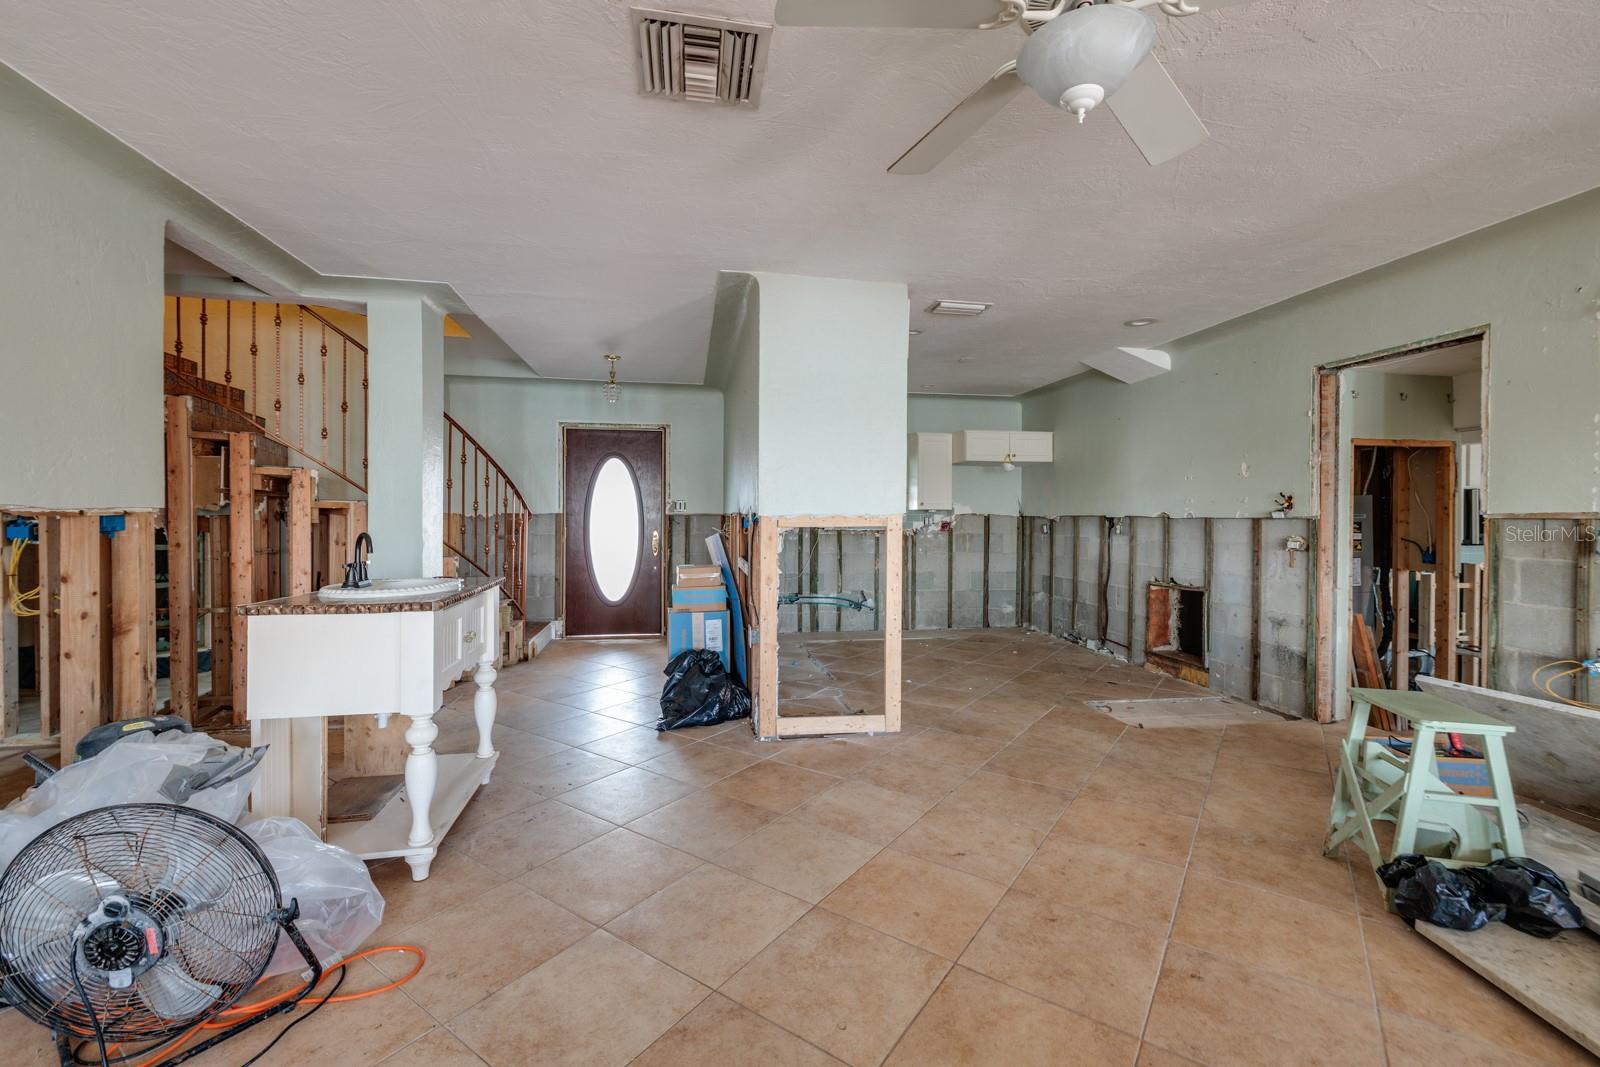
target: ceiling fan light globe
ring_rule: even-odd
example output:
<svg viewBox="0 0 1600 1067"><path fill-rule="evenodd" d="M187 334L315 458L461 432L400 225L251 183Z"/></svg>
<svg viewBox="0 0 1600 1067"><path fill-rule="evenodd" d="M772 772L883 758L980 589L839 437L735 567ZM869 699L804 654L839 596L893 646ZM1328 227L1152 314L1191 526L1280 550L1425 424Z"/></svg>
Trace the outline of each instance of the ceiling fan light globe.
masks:
<svg viewBox="0 0 1600 1067"><path fill-rule="evenodd" d="M1113 95L1155 47L1157 32L1153 22L1137 10L1115 4L1096 4L1071 10L1043 25L1026 40L1017 61L1017 75L1048 103L1082 115ZM1098 90L1099 98L1090 103L1090 88Z"/></svg>

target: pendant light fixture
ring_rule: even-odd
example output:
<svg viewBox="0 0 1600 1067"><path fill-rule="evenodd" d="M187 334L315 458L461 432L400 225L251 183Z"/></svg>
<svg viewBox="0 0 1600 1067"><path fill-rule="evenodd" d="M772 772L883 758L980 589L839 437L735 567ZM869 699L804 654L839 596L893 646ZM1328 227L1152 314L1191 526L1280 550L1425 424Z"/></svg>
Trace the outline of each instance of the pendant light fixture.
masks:
<svg viewBox="0 0 1600 1067"><path fill-rule="evenodd" d="M621 359L619 355L608 353L604 358L609 362L609 370L608 377L602 388L603 395L607 403L616 405L620 396L620 385L617 380L616 364Z"/></svg>

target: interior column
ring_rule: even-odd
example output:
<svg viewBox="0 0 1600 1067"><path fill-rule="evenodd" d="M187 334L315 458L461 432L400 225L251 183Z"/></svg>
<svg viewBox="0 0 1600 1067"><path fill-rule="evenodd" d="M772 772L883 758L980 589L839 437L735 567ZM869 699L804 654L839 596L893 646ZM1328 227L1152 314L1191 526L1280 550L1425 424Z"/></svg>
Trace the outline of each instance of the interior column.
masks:
<svg viewBox="0 0 1600 1067"><path fill-rule="evenodd" d="M441 572L443 545L443 314L424 298L407 296L367 301L370 360L368 396L368 527L375 545L369 570L372 577L436 576Z"/></svg>

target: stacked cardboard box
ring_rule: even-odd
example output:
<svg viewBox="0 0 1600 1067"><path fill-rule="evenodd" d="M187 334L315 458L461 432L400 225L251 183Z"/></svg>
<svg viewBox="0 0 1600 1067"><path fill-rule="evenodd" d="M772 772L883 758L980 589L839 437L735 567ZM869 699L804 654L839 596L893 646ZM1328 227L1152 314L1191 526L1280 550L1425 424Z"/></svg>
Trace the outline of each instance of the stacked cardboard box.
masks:
<svg viewBox="0 0 1600 1067"><path fill-rule="evenodd" d="M689 649L707 649L720 653L725 669L730 666L730 626L727 595L720 568L713 565L678 565L670 595L671 607L668 630L670 657Z"/></svg>

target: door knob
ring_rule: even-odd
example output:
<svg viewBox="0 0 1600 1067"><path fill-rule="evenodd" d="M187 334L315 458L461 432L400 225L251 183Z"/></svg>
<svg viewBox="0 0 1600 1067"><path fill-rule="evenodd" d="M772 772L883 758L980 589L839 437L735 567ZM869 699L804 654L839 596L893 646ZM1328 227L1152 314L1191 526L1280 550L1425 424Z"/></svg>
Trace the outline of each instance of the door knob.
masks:
<svg viewBox="0 0 1600 1067"><path fill-rule="evenodd" d="M659 530L653 530L651 536L651 551L653 557L659 556L660 544L660 535Z"/></svg>

